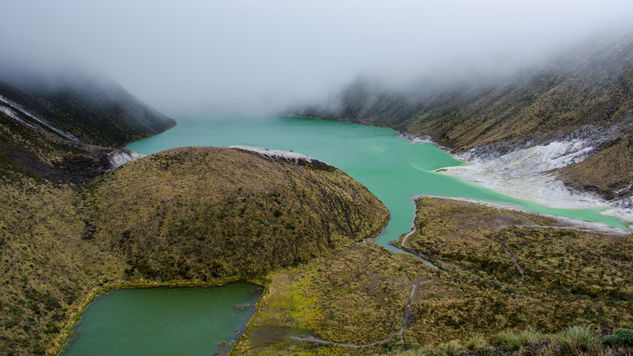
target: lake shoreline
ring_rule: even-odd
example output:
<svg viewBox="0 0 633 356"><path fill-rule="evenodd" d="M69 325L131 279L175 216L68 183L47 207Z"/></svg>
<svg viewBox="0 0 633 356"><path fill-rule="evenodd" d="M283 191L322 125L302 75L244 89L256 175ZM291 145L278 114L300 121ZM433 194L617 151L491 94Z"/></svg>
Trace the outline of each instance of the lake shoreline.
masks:
<svg viewBox="0 0 633 356"><path fill-rule="evenodd" d="M610 235L621 236L630 234L631 232L626 230L610 226L606 224L597 222L592 222L555 215L530 211L516 204L508 204L475 199L455 197L434 195L419 195L414 197L414 201L423 197L447 199L452 200L468 202L501 209L517 211L544 217L548 217L561 222L561 226L556 226L556 228L566 228L584 231L595 232Z"/></svg>
<svg viewBox="0 0 633 356"><path fill-rule="evenodd" d="M390 209L390 221L377 232L372 240L382 248L389 250L398 247L398 252L407 253L405 249L388 244L410 231L411 219L415 218L415 206L410 208L411 197L452 194L473 198L462 198L485 202L489 199L498 201L502 204L522 204L521 209L534 214L551 215L537 212L553 210L495 192L459 178L438 174L436 170L449 165L464 165L448 149L424 138L404 137L392 128L363 125L319 119L274 117L266 120L233 120L224 117L216 121L181 121L177 127L162 134L158 137L140 140L126 147L139 152L149 154L182 145L231 147L238 145L270 148L266 153L281 151L297 152L339 168L366 187ZM559 213L602 221L593 210L581 213L562 211ZM254 314L247 323L246 330L252 324L269 289L264 282L264 290L257 303ZM246 336L243 332L238 338L237 344ZM422 143L413 146L407 142ZM375 240L380 236L384 237L379 241ZM233 347L228 354L234 354Z"/></svg>
<svg viewBox="0 0 633 356"><path fill-rule="evenodd" d="M552 208L567 209L599 208L604 210L600 214L615 217L626 223L633 229L633 209L626 207L626 202L619 200L607 200L596 194L567 186L556 176L555 171L588 158L592 147L588 147L581 141L573 141L563 142L553 141L547 144L528 148L518 148L502 155L495 151L480 153L478 146L465 152L457 153L434 142L430 136L400 132L400 137L413 144L432 143L441 150L464 163L463 165L443 167L435 170L436 172L463 179L471 183L477 184L502 194L519 199L535 202Z"/></svg>

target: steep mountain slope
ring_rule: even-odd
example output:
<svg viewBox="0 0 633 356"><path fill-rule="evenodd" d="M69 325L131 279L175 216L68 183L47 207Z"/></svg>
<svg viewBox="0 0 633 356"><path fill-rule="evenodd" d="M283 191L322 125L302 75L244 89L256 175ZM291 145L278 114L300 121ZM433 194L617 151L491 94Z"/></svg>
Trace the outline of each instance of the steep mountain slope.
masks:
<svg viewBox="0 0 633 356"><path fill-rule="evenodd" d="M468 157L490 158L521 148L562 140L585 139L592 150L586 156L610 147L613 154L627 159L625 146L609 142L626 133L630 133L633 122L633 36L626 36L578 48L541 69L523 73L508 80L490 80L484 83L465 82L459 85L448 85L443 88L418 88L416 94L388 89L361 81L352 84L341 93L341 107L336 110L307 108L301 114L389 127L417 135L428 135L436 142L458 153L472 150ZM594 190L608 198L612 198L620 190L619 196L631 196L628 178L623 171L617 179L607 179L586 163L578 169L570 169L561 178L569 185ZM627 160L622 165L632 165L633 161ZM619 129L610 131L615 124ZM579 180L585 184L575 184Z"/></svg>
<svg viewBox="0 0 633 356"><path fill-rule="evenodd" d="M117 148L133 140L158 133L174 125L174 121L139 102L118 85L94 79L83 79L81 83L46 85L37 86L26 79L21 83L14 80L0 81L0 163L0 174L9 175L12 170L18 169L34 176L58 183L64 182L81 184L131 158L131 153Z"/></svg>
<svg viewBox="0 0 633 356"><path fill-rule="evenodd" d="M106 79L86 77L74 78L72 82L66 81L55 82L51 84L33 84L28 81L18 82L14 80L0 81L0 102L7 101L34 114L33 116L45 119L54 127L72 134L82 141L91 144L118 148L130 142L161 132L175 124L173 120L140 102L119 85Z"/></svg>
<svg viewBox="0 0 633 356"><path fill-rule="evenodd" d="M633 131L629 131L604 145L597 153L581 162L568 166L560 170L559 177L570 186L583 190L596 192L604 196L608 199L618 199L630 197L633 183Z"/></svg>
<svg viewBox="0 0 633 356"><path fill-rule="evenodd" d="M117 287L140 285L210 285L235 279L262 277L271 270L300 263L377 234L387 224L388 212L384 205L365 188L340 171L324 164L271 159L258 154L231 149L205 148L182 148L142 158L93 181L86 189L79 190L57 185L14 170L12 177L0 176L0 271L0 354L52 354L58 349L74 320L95 293Z"/></svg>

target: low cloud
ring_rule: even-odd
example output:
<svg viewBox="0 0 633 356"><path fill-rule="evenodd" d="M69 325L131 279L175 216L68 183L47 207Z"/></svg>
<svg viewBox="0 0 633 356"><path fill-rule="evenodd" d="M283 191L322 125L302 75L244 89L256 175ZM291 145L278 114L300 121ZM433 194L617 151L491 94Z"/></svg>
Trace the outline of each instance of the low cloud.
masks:
<svg viewBox="0 0 633 356"><path fill-rule="evenodd" d="M394 85L403 85L422 77L440 81L478 75L503 74L541 63L558 51L597 33L616 35L628 31L626 25L633 16L633 4L629 1L543 1L407 1L339 0L303 1L174 1L118 0L97 2L62 0L47 2L5 0L0 5L0 76L15 66L25 66L49 71L82 70L113 78L135 95L158 109L174 115L193 115L212 112L266 114L327 97L359 75L371 76Z"/></svg>

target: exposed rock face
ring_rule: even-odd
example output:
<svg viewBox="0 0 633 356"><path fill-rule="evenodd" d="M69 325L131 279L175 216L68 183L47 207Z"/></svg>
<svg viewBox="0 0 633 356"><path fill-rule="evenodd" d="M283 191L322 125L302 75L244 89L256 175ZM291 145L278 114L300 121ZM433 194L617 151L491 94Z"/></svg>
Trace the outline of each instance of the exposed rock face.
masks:
<svg viewBox="0 0 633 356"><path fill-rule="evenodd" d="M563 180L567 185L577 189L593 192L611 200L614 205L625 208L633 208L633 137L633 132L629 132L613 140L603 144L595 154L583 161L564 168L559 171L559 179Z"/></svg>
<svg viewBox="0 0 633 356"><path fill-rule="evenodd" d="M70 133L64 130L58 128L43 118L40 117L26 109L21 105L11 100L0 95L0 111L24 125L39 132L49 131L60 136L65 139L78 143L82 141Z"/></svg>
<svg viewBox="0 0 633 356"><path fill-rule="evenodd" d="M128 162L144 157L145 155L132 151L124 149L112 150L108 155L108 158L112 169L117 168Z"/></svg>
<svg viewBox="0 0 633 356"><path fill-rule="evenodd" d="M237 145L231 146L231 147L242 151L251 152L273 160L291 162L297 164L301 164L308 165L315 168L326 170L335 170L336 168L328 164L303 154L288 151L276 150L271 150L266 148Z"/></svg>
<svg viewBox="0 0 633 356"><path fill-rule="evenodd" d="M620 190L620 196L614 196L606 189L602 191L581 186L577 181L579 174L573 175L577 167L594 155L600 153L608 145L631 127L631 120L625 120L608 128L588 126L547 143L534 145L529 143L515 148L508 152L503 152L494 145L480 146L458 154L458 158L470 163L469 165L442 169L442 171L462 177L508 195L560 208L613 207L618 209L609 213L633 222L633 213L631 209L631 200L628 194L631 188L626 186ZM624 170L614 174L625 174Z"/></svg>

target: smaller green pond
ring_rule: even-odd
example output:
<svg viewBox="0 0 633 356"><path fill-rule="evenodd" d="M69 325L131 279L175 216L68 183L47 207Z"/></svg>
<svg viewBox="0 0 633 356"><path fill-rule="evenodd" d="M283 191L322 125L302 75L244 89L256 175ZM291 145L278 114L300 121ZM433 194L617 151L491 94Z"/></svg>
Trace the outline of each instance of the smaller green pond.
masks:
<svg viewBox="0 0 633 356"><path fill-rule="evenodd" d="M239 335L254 312L256 303L262 291L260 287L249 283L237 282L220 287L198 288L156 288L122 289L97 298L86 310L79 325L74 330L80 335L67 349L64 355L210 355L227 353L230 348L217 346L225 341L228 347Z"/></svg>

